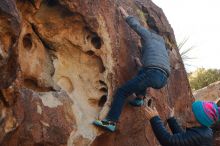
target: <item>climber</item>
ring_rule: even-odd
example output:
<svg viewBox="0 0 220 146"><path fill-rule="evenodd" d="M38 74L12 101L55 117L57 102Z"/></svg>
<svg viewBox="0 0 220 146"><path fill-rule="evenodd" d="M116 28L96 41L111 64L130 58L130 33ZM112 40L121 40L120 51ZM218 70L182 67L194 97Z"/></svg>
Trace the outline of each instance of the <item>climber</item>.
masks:
<svg viewBox="0 0 220 146"><path fill-rule="evenodd" d="M147 87L151 87L157 89L159 89L165 86L167 82L167 79L170 73L170 66L168 54L165 45L165 41L161 36L150 31L146 28L140 25L140 24L133 16L129 16L127 12L121 7L119 7L120 12L125 19L129 26L140 36L142 48L141 53L142 53L141 62L143 66L135 77L127 82L119 88L117 90L113 97L113 102L111 106L110 110L107 116L104 120L97 120L92 123L95 125L104 128L113 132L116 130L116 123L120 116L126 98L134 93L136 94L136 98L130 102L134 106L142 106L144 102L143 101L143 97L145 96Z"/></svg>
<svg viewBox="0 0 220 146"><path fill-rule="evenodd" d="M209 127L215 124L219 121L220 121L220 107L217 107L217 104L213 102L207 102L197 101L192 104L192 114L193 115L188 118L191 119L190 123L193 123L193 127L189 128L185 130L181 128L174 117L174 110L170 110L172 111L168 120L167 121L170 128L173 134L171 135L166 129L163 123L160 118L156 108L145 107L146 115L147 119L150 120L151 125L155 135L158 140L162 146L212 146L213 136L213 131Z"/></svg>

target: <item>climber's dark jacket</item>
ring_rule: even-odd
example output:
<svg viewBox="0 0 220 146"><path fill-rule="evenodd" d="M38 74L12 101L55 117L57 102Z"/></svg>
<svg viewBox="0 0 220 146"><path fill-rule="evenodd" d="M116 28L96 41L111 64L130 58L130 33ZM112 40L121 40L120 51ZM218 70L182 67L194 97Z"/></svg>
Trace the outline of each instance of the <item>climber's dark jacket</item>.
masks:
<svg viewBox="0 0 220 146"><path fill-rule="evenodd" d="M211 129L207 127L201 126L202 127L188 128L187 127L186 131L181 128L175 119L176 118L172 118L168 119L168 123L173 135L170 134L165 127L159 116L154 116L150 121L151 125L155 135L162 146L212 146L213 138L213 133Z"/></svg>
<svg viewBox="0 0 220 146"><path fill-rule="evenodd" d="M164 40L161 36L151 32L147 29L145 27L141 26L138 20L131 16L126 17L126 21L131 28L141 37L141 41L142 47L141 52L142 56L141 57L141 61L144 67L157 67L164 70L167 74L169 77L170 71L170 66L168 54L166 49Z"/></svg>

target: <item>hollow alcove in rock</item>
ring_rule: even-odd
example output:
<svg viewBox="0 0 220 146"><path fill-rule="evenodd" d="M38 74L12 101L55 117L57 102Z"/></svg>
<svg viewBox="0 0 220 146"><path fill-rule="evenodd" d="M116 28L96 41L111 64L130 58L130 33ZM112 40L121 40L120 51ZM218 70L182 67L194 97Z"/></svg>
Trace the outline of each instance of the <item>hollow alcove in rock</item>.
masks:
<svg viewBox="0 0 220 146"><path fill-rule="evenodd" d="M72 93L74 89L74 86L70 79L70 78L63 76L62 76L58 79L57 83L58 85L69 93Z"/></svg>
<svg viewBox="0 0 220 146"><path fill-rule="evenodd" d="M90 56L92 56L96 53L94 51L90 50L85 53L89 55Z"/></svg>
<svg viewBox="0 0 220 146"><path fill-rule="evenodd" d="M30 50L32 47L32 38L30 33L26 34L23 38L23 45L25 49Z"/></svg>
<svg viewBox="0 0 220 146"><path fill-rule="evenodd" d="M53 89L57 89L56 85L52 79L52 74L54 73L54 69L50 55L49 55L47 50L39 37L35 32L32 27L31 24L24 20L23 25L23 26L18 43L19 50L18 51L18 59L20 64L21 74L23 76L24 84L27 88L38 91L48 91Z"/></svg>
<svg viewBox="0 0 220 146"><path fill-rule="evenodd" d="M103 87L99 90L105 93L108 93L108 89L104 87Z"/></svg>
<svg viewBox="0 0 220 146"><path fill-rule="evenodd" d="M104 105L107 100L108 95L108 90L107 83L100 84L100 80L105 80L107 72L102 59L101 52L105 50L105 47L101 48L104 44L101 38L97 33L90 30L82 15L69 11L58 3L50 3L50 1L43 1L40 8L34 16L34 21L31 22L33 30L38 36L43 44L47 44L44 48L49 48L47 51L53 61L54 72L53 76L53 80L62 90L66 91L74 103L72 111L75 115L76 121L76 131L74 131L70 137L70 140L77 141L78 137L92 140L95 132L97 134L97 129L87 121L91 121L97 118L100 110Z"/></svg>
<svg viewBox="0 0 220 146"><path fill-rule="evenodd" d="M98 104L100 107L103 107L107 100L107 95L105 95L101 96L101 97Z"/></svg>
<svg viewBox="0 0 220 146"><path fill-rule="evenodd" d="M96 35L92 37L91 42L96 49L100 49L101 48L102 42L101 38L96 34L94 34Z"/></svg>

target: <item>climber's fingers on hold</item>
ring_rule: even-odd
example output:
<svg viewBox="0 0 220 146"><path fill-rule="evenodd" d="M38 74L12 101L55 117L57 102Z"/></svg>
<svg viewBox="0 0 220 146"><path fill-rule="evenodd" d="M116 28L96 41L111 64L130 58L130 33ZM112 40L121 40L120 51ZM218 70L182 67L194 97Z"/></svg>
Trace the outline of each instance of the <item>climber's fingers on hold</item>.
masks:
<svg viewBox="0 0 220 146"><path fill-rule="evenodd" d="M146 107L144 108L145 112L146 118L150 120L152 118L159 115L157 110L156 107L150 108L152 107Z"/></svg>
<svg viewBox="0 0 220 146"><path fill-rule="evenodd" d="M150 119L150 115L151 109L149 107L145 107L144 109L145 111L145 115L147 119Z"/></svg>

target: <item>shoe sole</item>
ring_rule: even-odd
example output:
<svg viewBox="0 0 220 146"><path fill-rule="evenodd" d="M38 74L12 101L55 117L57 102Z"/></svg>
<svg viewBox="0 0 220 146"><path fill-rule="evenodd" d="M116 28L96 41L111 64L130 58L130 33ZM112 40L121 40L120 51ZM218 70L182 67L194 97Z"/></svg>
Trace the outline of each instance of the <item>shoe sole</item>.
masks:
<svg viewBox="0 0 220 146"><path fill-rule="evenodd" d="M131 102L129 102L130 105L136 107L140 107L144 105L144 104L139 105L135 104L134 104Z"/></svg>
<svg viewBox="0 0 220 146"><path fill-rule="evenodd" d="M94 125L98 127L102 128L111 132L114 132L116 130L113 130L99 123L95 122L93 122L93 126Z"/></svg>

